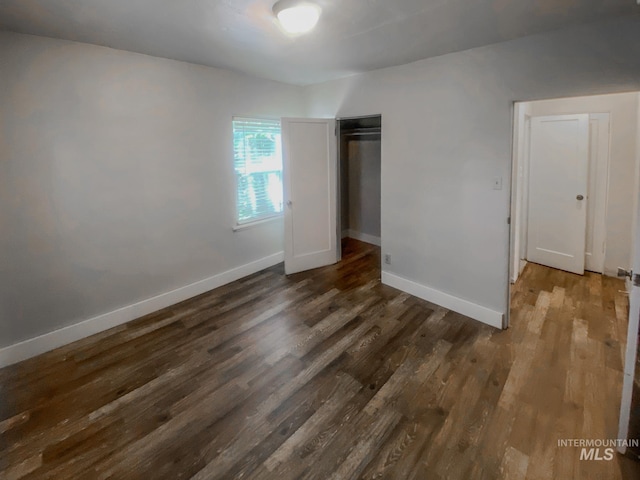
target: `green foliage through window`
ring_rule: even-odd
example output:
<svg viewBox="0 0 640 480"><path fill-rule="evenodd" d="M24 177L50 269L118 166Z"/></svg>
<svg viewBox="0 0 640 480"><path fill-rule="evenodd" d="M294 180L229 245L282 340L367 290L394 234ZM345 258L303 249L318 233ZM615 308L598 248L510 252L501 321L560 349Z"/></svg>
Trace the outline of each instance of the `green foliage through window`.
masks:
<svg viewBox="0 0 640 480"><path fill-rule="evenodd" d="M237 181L237 222L240 224L262 219L280 214L283 210L282 159L280 122L273 120L234 118L233 123L234 163Z"/></svg>

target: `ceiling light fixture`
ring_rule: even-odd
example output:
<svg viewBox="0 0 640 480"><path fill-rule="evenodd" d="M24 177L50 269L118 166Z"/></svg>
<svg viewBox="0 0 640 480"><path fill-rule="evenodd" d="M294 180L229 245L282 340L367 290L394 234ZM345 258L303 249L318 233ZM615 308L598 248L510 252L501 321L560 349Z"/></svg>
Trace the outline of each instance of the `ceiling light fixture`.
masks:
<svg viewBox="0 0 640 480"><path fill-rule="evenodd" d="M320 6L311 2L303 0L279 0L273 6L273 12L283 29L288 33L294 35L306 33L312 30L318 22L320 16L321 10Z"/></svg>

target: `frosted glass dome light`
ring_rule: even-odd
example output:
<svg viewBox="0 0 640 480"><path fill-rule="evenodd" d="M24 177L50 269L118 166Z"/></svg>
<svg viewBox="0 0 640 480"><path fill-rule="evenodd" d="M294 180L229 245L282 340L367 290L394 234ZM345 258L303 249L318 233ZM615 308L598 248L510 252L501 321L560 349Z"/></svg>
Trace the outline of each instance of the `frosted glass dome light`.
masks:
<svg viewBox="0 0 640 480"><path fill-rule="evenodd" d="M307 1L285 0L280 0L274 4L273 11L283 29L288 33L292 35L306 33L312 30L316 25L319 19L321 11L320 7L316 4Z"/></svg>

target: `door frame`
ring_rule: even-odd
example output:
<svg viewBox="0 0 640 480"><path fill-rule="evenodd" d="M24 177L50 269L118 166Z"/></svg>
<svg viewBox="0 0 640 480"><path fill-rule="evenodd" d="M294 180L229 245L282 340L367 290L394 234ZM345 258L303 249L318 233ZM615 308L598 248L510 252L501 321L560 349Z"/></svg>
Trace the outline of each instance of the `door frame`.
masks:
<svg viewBox="0 0 640 480"><path fill-rule="evenodd" d="M509 233L507 259L508 257L506 298L507 308L504 317L503 328L508 328L510 321L512 285L516 282L521 272L520 259L526 250L528 199L528 183L521 177L528 169L529 158L530 120L533 115L528 105L534 101L554 100L553 99L519 100L511 102L511 150L512 154L509 174L511 179L509 196L510 201ZM594 112L589 113L591 122L591 115L605 113L609 115L609 139L608 154L606 160L606 170L607 171L605 202L608 194L612 144L611 139L613 120L612 112ZM640 171L640 117L639 120L639 130L637 134L637 140L638 152L636 160L636 189L639 197L635 199L634 211L640 213L640 180L637 175ZM606 222L608 205L606 205L602 221L605 228L606 239ZM605 92L594 96L607 95L621 92ZM635 93L640 97L640 92L622 92L623 93ZM560 98L577 98L569 96ZM516 251L518 244L520 248Z"/></svg>
<svg viewBox="0 0 640 480"><path fill-rule="evenodd" d="M383 141L383 115L380 113L352 116L336 116L336 137L337 159L337 208L336 231L338 246L338 261L342 260L342 248L341 244L342 238L342 201L342 178L341 174L344 160L342 157L342 137L341 122L344 120L356 120L376 117L380 117L380 139L381 169L380 173L381 183L381 209L380 216L382 226L382 172L383 153L382 149ZM381 227L380 238L380 247L382 250L383 240L383 231ZM382 256L381 254L380 267L382 271Z"/></svg>
<svg viewBox="0 0 640 480"><path fill-rule="evenodd" d="M514 177L512 184L513 197L511 201L513 227L510 241L509 262L509 281L514 284L522 271L527 249L527 237L529 206L529 184L528 180L531 126L531 121L533 117L528 109L528 102L516 102L514 123L513 158L512 172ZM593 195L605 196L603 200L597 203L592 223L587 217L587 227L592 226L594 245L604 245L606 238L607 210L608 202L609 174L611 159L611 112L598 113L589 113L589 185L587 201L590 202ZM592 122L606 122L606 154L603 150L603 145L596 145L601 150L596 158L596 165L591 164L593 160L592 149ZM585 252L585 270L598 273L604 273L604 250L594 268L587 268L587 262L591 252ZM591 179L592 167L598 172L595 188L591 188ZM588 216L590 203L586 203ZM603 135L599 134L599 141ZM520 113L519 109L525 110Z"/></svg>
<svg viewBox="0 0 640 480"><path fill-rule="evenodd" d="M512 175L516 178L512 179L511 219L514 223L510 240L509 273L509 280L512 284L516 282L524 265L523 260L526 256L528 225L528 175L531 119L535 118L529 113L528 102L515 102ZM592 172L592 147L591 126L594 121L606 121L607 150L603 157L599 155L594 169L598 172L596 194L605 197L600 201L596 201L596 211L593 223L594 243L604 245L606 238L606 222L608 202L608 191L611 149L611 112L598 113L594 112L589 114L590 139L589 148L589 176ZM604 252L602 252L595 268L587 268L587 256L585 260L585 270L592 271L598 273L604 273ZM588 191L588 199L592 199L592 193ZM587 218L587 228L591 224ZM602 145L597 146L602 149Z"/></svg>
<svg viewBox="0 0 640 480"><path fill-rule="evenodd" d="M588 202L592 194L590 190L592 169L596 171L595 191L594 195L605 197L601 200L597 199L591 204L595 209L593 222L591 225L593 228L593 249L598 248L598 244L602 246L602 251L598 254L597 260L593 260L593 252L585 252L585 270L592 271L597 273L604 274L604 267L606 248L606 231L608 202L611 150L611 112L598 113L594 112L589 114L589 175L587 189L587 197ZM595 145L599 150L595 165L591 165L592 157L592 122L606 121L607 130L606 133L607 141L605 154L603 147L599 142L600 139L603 135L598 131L598 143ZM588 268L589 256L591 256L591 262L597 262L593 270ZM587 227L589 227L589 202L587 205ZM604 158L601 158L600 153L604 153Z"/></svg>
<svg viewBox="0 0 640 480"><path fill-rule="evenodd" d="M512 129L512 152L510 192L510 199L511 205L509 221L510 226L509 253L509 270L508 275L509 285L515 284L522 270L520 263L526 248L527 233L526 229L528 206L528 182L524 182L528 176L524 173L528 171L529 157L530 124L531 116L526 102L514 102L513 106Z"/></svg>
<svg viewBox="0 0 640 480"><path fill-rule="evenodd" d="M589 175L589 139L590 115L586 113L563 113L550 115L546 114L531 116L528 167L524 172L524 182L527 186L527 203L526 223L522 226L526 227L526 260L582 275L585 271L586 257L587 209L588 201L576 201L573 196L580 194L577 200L583 200L587 195ZM567 190L566 182L561 182L560 188L564 193L566 203L547 205L547 208L541 208L540 203L548 196L543 186L559 178L553 162L544 161L545 155L538 156L541 148L543 152L550 143L538 137L548 131L546 125L557 125L561 128L569 123L576 128L578 150L570 149L576 154L572 177L567 179L576 188ZM546 223L533 222L533 226L538 228L532 228L532 220L539 219L540 212L551 211L564 206L571 209L563 218L570 227L562 237L569 240L564 250L557 252L541 247L536 237L539 232L553 232ZM573 212L576 205L578 213L573 216ZM542 170L552 168L541 174Z"/></svg>

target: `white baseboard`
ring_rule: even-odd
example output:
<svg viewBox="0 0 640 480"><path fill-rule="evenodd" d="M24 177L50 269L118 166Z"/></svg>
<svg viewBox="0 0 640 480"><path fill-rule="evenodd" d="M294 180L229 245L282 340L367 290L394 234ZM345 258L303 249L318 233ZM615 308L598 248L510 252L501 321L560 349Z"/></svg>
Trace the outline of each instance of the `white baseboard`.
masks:
<svg viewBox="0 0 640 480"><path fill-rule="evenodd" d="M35 356L92 335L109 329L214 289L277 264L284 260L284 252L275 254L224 272L191 284L118 309L60 329L0 349L0 368Z"/></svg>
<svg viewBox="0 0 640 480"><path fill-rule="evenodd" d="M451 295L417 283L399 276L386 272L382 272L382 283L393 287L415 296L489 325L496 328L502 329L503 321L503 314L499 312Z"/></svg>
<svg viewBox="0 0 640 480"><path fill-rule="evenodd" d="M343 237L345 236L371 244L378 246L381 246L381 237L371 235L363 233L350 229L346 231L346 236L343 231Z"/></svg>
<svg viewBox="0 0 640 480"><path fill-rule="evenodd" d="M519 262L519 273L521 274L526 266L527 265L527 261L525 259L521 259Z"/></svg>

